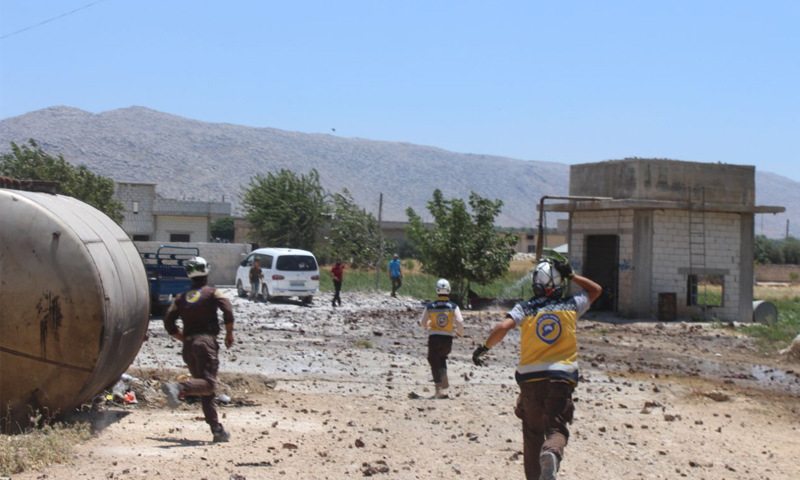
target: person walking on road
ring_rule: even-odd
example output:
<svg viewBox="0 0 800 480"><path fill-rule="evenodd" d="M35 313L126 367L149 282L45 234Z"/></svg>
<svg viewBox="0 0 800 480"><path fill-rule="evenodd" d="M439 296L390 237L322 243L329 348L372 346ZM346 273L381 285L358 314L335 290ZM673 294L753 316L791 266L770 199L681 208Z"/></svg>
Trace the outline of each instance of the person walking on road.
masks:
<svg viewBox="0 0 800 480"><path fill-rule="evenodd" d="M402 274L400 260L398 254L394 254L393 259L389 262L388 273L391 280L392 285L392 289L391 296L396 298L396 293L402 285Z"/></svg>
<svg viewBox="0 0 800 480"><path fill-rule="evenodd" d="M463 336L463 319L458 305L451 301L449 296L451 289L449 282L445 279L439 279L436 284L437 300L426 304L420 324L429 333L428 340L428 358L435 386L434 399L448 398L446 391L449 386L447 371L447 357L451 353L454 333L461 337Z"/></svg>
<svg viewBox="0 0 800 480"><path fill-rule="evenodd" d="M263 280L263 274L260 263L260 259L256 258L249 272L249 277L251 289L250 292L249 300L253 301L257 300L259 294L261 281Z"/></svg>
<svg viewBox="0 0 800 480"><path fill-rule="evenodd" d="M336 307L338 301L338 306L342 307L341 306L341 302L340 293L343 281L343 272L346 266L342 262L342 260L337 258L334 265L331 269L330 274L333 281L334 291L334 296L332 300L332 307Z"/></svg>
<svg viewBox="0 0 800 480"><path fill-rule="evenodd" d="M201 257L195 257L185 262L184 267L192 281L191 288L185 292L177 295L164 317L164 325L167 332L174 338L183 343L182 356L193 378L178 383L172 382L164 382L161 387L171 408L178 408L180 394L199 396L206 423L210 426L213 435L212 442L227 442L231 436L219 421L215 401L219 362L218 357L219 346L216 339L220 331L217 309L222 311L225 328L225 344L228 349L234 344L233 328L234 318L231 302L217 288L206 285L211 266ZM176 321L182 319L182 329L177 326Z"/></svg>
<svg viewBox="0 0 800 480"><path fill-rule="evenodd" d="M501 322L494 326L485 343L473 352L473 363L483 365L482 356L503 339L510 330L520 326L520 359L515 376L520 388L515 413L522 421L523 428L525 476L529 480L555 480L569 436L568 424L573 420L574 407L572 393L578 381L577 321L589 308L592 302L600 296L602 288L590 279L574 274L569 264L542 259L536 266L533 277L533 296L530 301L518 303ZM570 280L582 290L571 296L563 296L564 288L569 286Z"/></svg>

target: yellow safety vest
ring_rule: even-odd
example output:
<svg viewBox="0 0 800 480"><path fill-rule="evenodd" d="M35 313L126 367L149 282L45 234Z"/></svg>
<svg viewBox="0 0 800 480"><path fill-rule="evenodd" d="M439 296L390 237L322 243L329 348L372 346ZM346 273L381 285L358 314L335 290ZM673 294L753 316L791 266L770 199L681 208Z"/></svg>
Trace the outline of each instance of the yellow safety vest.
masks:
<svg viewBox="0 0 800 480"><path fill-rule="evenodd" d="M574 299L570 298L563 300L545 303L534 301L521 303L517 306L523 310L524 318L520 325L521 332L520 337L521 347L520 358L515 377L519 383L548 379L565 379L577 384L578 378L578 366L577 321L579 317L578 307Z"/></svg>
<svg viewBox="0 0 800 480"><path fill-rule="evenodd" d="M454 326L454 313L457 307L455 303L448 300L442 299L429 303L426 308L427 313L429 320L428 327L430 335L444 335L453 336Z"/></svg>

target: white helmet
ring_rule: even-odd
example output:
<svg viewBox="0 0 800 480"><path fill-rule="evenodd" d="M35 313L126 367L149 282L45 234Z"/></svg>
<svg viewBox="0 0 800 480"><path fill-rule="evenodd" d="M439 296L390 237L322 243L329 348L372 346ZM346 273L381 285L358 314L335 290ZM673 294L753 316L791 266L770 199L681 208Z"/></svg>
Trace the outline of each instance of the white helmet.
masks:
<svg viewBox="0 0 800 480"><path fill-rule="evenodd" d="M184 262L184 267L187 273L189 278L201 277L209 275L210 271L210 264L203 258L198 256L188 260Z"/></svg>
<svg viewBox="0 0 800 480"><path fill-rule="evenodd" d="M437 294L443 295L447 295L450 293L451 289L450 284L447 280L442 278L438 280L436 284L436 288Z"/></svg>
<svg viewBox="0 0 800 480"><path fill-rule="evenodd" d="M544 259L539 261L533 273L532 283L534 297L547 297L556 298L560 297L563 291L561 275L552 262Z"/></svg>

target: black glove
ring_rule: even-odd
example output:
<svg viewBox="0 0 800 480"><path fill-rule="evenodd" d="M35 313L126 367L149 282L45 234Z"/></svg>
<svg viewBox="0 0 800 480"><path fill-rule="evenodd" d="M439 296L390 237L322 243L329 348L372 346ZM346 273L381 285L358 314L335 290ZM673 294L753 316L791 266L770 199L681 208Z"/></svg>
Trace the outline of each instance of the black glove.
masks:
<svg viewBox="0 0 800 480"><path fill-rule="evenodd" d="M473 363L477 366L484 366L484 362L479 358L490 350L484 343L474 350L472 357Z"/></svg>
<svg viewBox="0 0 800 480"><path fill-rule="evenodd" d="M554 268L558 271L562 278L566 280L570 280L574 277L574 273L572 267L568 262L564 263L556 261L554 263Z"/></svg>

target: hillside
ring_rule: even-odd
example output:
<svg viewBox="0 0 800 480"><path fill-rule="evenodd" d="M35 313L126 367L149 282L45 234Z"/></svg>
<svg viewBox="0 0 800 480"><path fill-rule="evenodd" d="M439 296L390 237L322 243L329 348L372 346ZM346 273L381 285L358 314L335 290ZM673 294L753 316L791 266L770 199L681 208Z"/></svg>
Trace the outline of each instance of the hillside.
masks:
<svg viewBox="0 0 800 480"><path fill-rule="evenodd" d="M260 128L197 121L140 107L131 107L96 114L60 105L0 121L0 152L8 151L10 141L23 142L30 137L38 140L46 151L61 154L73 164L85 164L93 170L116 180L157 183L158 193L165 197L224 200L238 204L241 188L255 174L286 168L303 173L316 167L325 188L337 192L347 187L359 204L376 214L379 194L384 193L384 220L406 220L405 209L409 205L422 214L434 188L440 188L446 197L467 197L471 190L491 199L501 198L505 204L497 223L511 227L535 226L536 220L535 205L542 194L567 194L569 167L560 163L528 161L492 156L455 153L427 146ZM774 237L785 230L785 219L790 218L796 235L800 225L800 183L770 173L757 172L758 203L786 206L789 214L764 218L764 231ZM757 222L757 233L761 233L761 219Z"/></svg>

